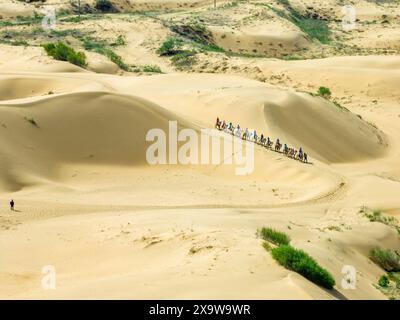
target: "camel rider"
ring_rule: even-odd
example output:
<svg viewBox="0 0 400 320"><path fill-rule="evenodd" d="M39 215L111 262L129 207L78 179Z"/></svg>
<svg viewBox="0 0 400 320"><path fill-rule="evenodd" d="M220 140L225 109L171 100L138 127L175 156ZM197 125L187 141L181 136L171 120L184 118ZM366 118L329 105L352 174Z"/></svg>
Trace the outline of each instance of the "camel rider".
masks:
<svg viewBox="0 0 400 320"><path fill-rule="evenodd" d="M303 152L301 146L299 149L299 157L302 157L303 156Z"/></svg>
<svg viewBox="0 0 400 320"><path fill-rule="evenodd" d="M279 146L280 144L280 142L279 137L276 141L276 145Z"/></svg>
<svg viewBox="0 0 400 320"><path fill-rule="evenodd" d="M253 132L253 137L254 141L257 141L257 134L255 129Z"/></svg>
<svg viewBox="0 0 400 320"><path fill-rule="evenodd" d="M260 137L260 141L262 144L264 140L264 136L262 133Z"/></svg>
<svg viewBox="0 0 400 320"><path fill-rule="evenodd" d="M288 147L286 143L284 145L284 152L287 153L288 153Z"/></svg>
<svg viewBox="0 0 400 320"><path fill-rule="evenodd" d="M221 129L225 129L225 120L222 120Z"/></svg>
<svg viewBox="0 0 400 320"><path fill-rule="evenodd" d="M267 139L267 144L268 146L271 145L271 141L269 137Z"/></svg>
<svg viewBox="0 0 400 320"><path fill-rule="evenodd" d="M241 129L239 124L238 124L236 129L236 133L239 138L241 135Z"/></svg>
<svg viewBox="0 0 400 320"><path fill-rule="evenodd" d="M246 128L245 133L245 139L248 140L249 138L249 132L248 128Z"/></svg>

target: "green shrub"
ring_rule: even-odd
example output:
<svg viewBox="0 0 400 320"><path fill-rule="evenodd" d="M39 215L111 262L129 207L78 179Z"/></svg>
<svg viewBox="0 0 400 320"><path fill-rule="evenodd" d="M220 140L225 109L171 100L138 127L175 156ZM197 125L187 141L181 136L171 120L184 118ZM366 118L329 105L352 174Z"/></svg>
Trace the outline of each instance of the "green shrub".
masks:
<svg viewBox="0 0 400 320"><path fill-rule="evenodd" d="M177 67L181 69L186 68L188 68L195 64L196 60L196 52L194 51L185 50L175 55L171 58L172 63Z"/></svg>
<svg viewBox="0 0 400 320"><path fill-rule="evenodd" d="M153 65L145 65L143 68L143 72L156 73L162 73L162 72L159 66Z"/></svg>
<svg viewBox="0 0 400 320"><path fill-rule="evenodd" d="M275 230L270 228L266 228L264 227L258 232L261 238L267 241L269 241L277 245L288 245L290 242L290 237L284 233Z"/></svg>
<svg viewBox="0 0 400 320"><path fill-rule="evenodd" d="M400 256L393 250L388 249L386 250L382 249L378 247L379 248L375 248L370 251L370 259L375 263L385 270L391 272L389 271L397 272L395 271L400 271Z"/></svg>
<svg viewBox="0 0 400 320"><path fill-rule="evenodd" d="M323 287L328 289L332 289L335 284L335 281L332 275L326 270L320 266L318 264L313 258L303 251L294 248L289 245L282 245L272 250L272 256L282 265L287 268L300 274L309 280Z"/></svg>
<svg viewBox="0 0 400 320"><path fill-rule="evenodd" d="M394 226L396 227L398 223L397 219L394 217L388 217L384 215L383 215L381 210L373 210L372 213L366 213L365 216L372 222L379 222L390 226Z"/></svg>
<svg viewBox="0 0 400 320"><path fill-rule="evenodd" d="M380 287L387 287L389 284L389 279L386 275L382 275L379 280L378 283Z"/></svg>
<svg viewBox="0 0 400 320"><path fill-rule="evenodd" d="M114 43L113 43L110 45L114 47L118 46L122 46L126 45L126 41L124 36L123 35L119 35Z"/></svg>
<svg viewBox="0 0 400 320"><path fill-rule="evenodd" d="M318 95L323 96L321 97L329 98L331 96L331 92L329 88L324 87L320 87L318 90Z"/></svg>
<svg viewBox="0 0 400 320"><path fill-rule="evenodd" d="M86 57L84 53L82 52L77 52L72 48L65 44L61 42L59 42L55 44L53 43L48 43L43 45L43 47L49 56L50 56L57 60L63 61L67 61L71 63L81 67L85 67L87 65L86 61Z"/></svg>
<svg viewBox="0 0 400 320"><path fill-rule="evenodd" d="M164 41L160 48L156 51L160 56L168 56L176 54L182 51L180 49L182 46L183 42L181 39L174 37L169 37L168 39Z"/></svg>

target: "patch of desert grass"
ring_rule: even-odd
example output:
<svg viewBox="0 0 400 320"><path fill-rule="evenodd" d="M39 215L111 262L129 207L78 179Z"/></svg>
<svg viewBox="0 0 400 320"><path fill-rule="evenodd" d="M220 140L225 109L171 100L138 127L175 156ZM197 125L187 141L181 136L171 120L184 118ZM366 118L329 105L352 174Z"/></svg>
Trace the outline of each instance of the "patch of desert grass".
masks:
<svg viewBox="0 0 400 320"><path fill-rule="evenodd" d="M122 70L129 71L130 71L130 67L123 61L122 57L115 53L109 46L105 41L97 40L94 39L89 37L87 37L83 39L83 45L86 50L92 51L98 53L107 57L114 63L119 66Z"/></svg>
<svg viewBox="0 0 400 320"><path fill-rule="evenodd" d="M81 52L77 52L71 47L62 42L56 43L48 43L43 45L43 47L49 56L50 56L57 60L63 61L67 61L78 66L83 67L87 65L85 53Z"/></svg>
<svg viewBox="0 0 400 320"><path fill-rule="evenodd" d="M400 256L396 251L389 249L383 249L378 247L373 249L372 249L369 254L371 260L378 265L383 269L389 272L396 272L400 271Z"/></svg>
<svg viewBox="0 0 400 320"><path fill-rule="evenodd" d="M163 73L159 66L155 65L145 65L146 66L143 66L142 70L144 71L142 72L151 73Z"/></svg>
<svg viewBox="0 0 400 320"><path fill-rule="evenodd" d="M270 228L263 227L262 229L258 230L258 235L264 240L271 242L276 245L288 245L290 242L290 237L284 233Z"/></svg>
<svg viewBox="0 0 400 320"><path fill-rule="evenodd" d="M271 250L272 256L282 265L288 269L296 272L300 274L309 280L316 284L328 289L332 289L335 285L335 281L333 277L327 270L323 268L310 256L305 252L301 250L294 248L289 245L281 245Z"/></svg>
<svg viewBox="0 0 400 320"><path fill-rule="evenodd" d="M286 10L279 9L269 4L261 4L266 6L276 13L279 16L286 19L295 25L312 39L316 39L323 44L328 44L331 40L331 32L328 21L311 17L305 16L292 6L288 0L277 0Z"/></svg>

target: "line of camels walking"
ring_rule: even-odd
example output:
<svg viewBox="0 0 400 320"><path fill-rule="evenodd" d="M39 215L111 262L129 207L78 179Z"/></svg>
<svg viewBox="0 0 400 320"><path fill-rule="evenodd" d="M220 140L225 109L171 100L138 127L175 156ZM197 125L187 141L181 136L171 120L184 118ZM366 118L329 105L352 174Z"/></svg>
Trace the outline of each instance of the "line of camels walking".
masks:
<svg viewBox="0 0 400 320"><path fill-rule="evenodd" d="M224 120L217 118L215 126L216 129L229 133L242 139L246 141L251 141L268 149L273 150L277 152L282 152L288 157L308 164L308 155L303 151L301 147L297 150L293 148L287 146L287 143L283 144L277 139L274 147L274 142L271 141L269 137L265 137L262 133L259 137L256 131L250 132L247 127L244 131L239 124L235 127L230 121L229 123ZM283 150L281 150L283 146Z"/></svg>

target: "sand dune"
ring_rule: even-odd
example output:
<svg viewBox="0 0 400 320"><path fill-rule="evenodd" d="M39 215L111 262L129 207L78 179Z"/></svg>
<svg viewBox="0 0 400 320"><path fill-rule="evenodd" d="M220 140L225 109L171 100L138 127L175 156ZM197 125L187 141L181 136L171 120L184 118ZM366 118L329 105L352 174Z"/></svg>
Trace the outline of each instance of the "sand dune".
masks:
<svg viewBox="0 0 400 320"><path fill-rule="evenodd" d="M87 92L50 97L34 102L26 102L15 105L2 104L0 108L2 127L1 143L3 150L6 150L5 163L11 158L21 159L14 165L13 172L19 172L17 176L23 176L22 167L29 167L36 174L42 171L51 171L54 167L63 163L73 162L82 163L140 164L145 162L145 137L148 130L154 127L168 130L168 120L178 118L172 114L149 102L142 99L102 92ZM98 144L93 143L98 137L102 137ZM33 120L35 124L29 123Z"/></svg>
<svg viewBox="0 0 400 320"><path fill-rule="evenodd" d="M212 125L212 121L218 117L238 123L243 127L248 127L264 133L274 138L279 138L291 145L302 146L315 158L330 162L344 162L361 160L381 156L384 152L386 144L384 134L350 112L342 109L323 99L306 94L290 92L267 87L257 82L245 82L238 78L223 76L197 75L182 77L168 75L137 83L133 91L137 94L159 103L163 102L168 108L185 116L194 115L198 118L207 114L208 125ZM174 95L180 97L180 101L167 101L170 93L167 83L174 83ZM155 86L159 87L156 95L149 91Z"/></svg>

